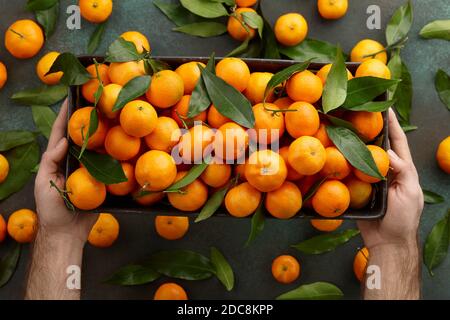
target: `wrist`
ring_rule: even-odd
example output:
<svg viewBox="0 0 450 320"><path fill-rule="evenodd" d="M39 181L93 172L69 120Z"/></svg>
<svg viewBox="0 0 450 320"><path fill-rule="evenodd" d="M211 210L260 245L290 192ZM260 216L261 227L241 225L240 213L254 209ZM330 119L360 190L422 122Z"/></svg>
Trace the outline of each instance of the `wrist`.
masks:
<svg viewBox="0 0 450 320"><path fill-rule="evenodd" d="M55 230L52 228L48 228L44 226L40 226L38 230L37 236L37 240L48 243L54 248L58 250L65 250L69 249L78 251L83 249L86 241L84 241L78 237L75 233L64 231L66 230Z"/></svg>
<svg viewBox="0 0 450 320"><path fill-rule="evenodd" d="M386 257L387 256L394 256L400 258L406 258L417 259L419 255L419 248L417 240L412 240L408 241L403 241L388 243L379 244L369 247L368 246L369 253L371 257L382 256Z"/></svg>

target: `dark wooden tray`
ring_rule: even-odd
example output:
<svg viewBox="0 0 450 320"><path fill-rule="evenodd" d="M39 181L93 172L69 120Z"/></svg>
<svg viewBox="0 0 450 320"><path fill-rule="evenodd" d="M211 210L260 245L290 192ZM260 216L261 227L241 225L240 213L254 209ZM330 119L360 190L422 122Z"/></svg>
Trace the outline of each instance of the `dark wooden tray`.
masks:
<svg viewBox="0 0 450 320"><path fill-rule="evenodd" d="M114 196L108 195L103 205L92 212L105 212L119 214L144 214L189 216L195 216L199 213L193 213L180 211L170 206L167 200L150 207L145 207L138 204L129 196L122 197ZM386 179L374 185L374 192L372 196L372 200L366 208L358 210L349 209L345 214L339 217L339 219L354 220L373 220L380 219L386 214L387 206L388 183ZM257 71L265 71L275 73L298 62L289 60L247 59L243 59L248 65L252 72ZM73 85L69 90L68 100L69 98L68 120L77 107L88 105L81 95L79 87ZM165 62L174 68L186 62L195 61L207 62L209 57L183 57L162 56L154 58ZM311 209L307 208L302 208L300 212L293 218L323 219ZM388 138L388 125L387 112L383 112L384 128L381 134L384 137L382 145L383 149L387 150L389 145ZM79 166L77 160L69 154L66 160L66 178ZM78 58L84 66L92 65L94 57L99 62L103 62L103 57L82 56ZM221 207L215 214L215 216L230 217L225 208ZM357 63L347 63L347 68L354 74L359 64ZM319 70L325 64L317 63L312 63L309 68L311 70ZM387 94L378 98L381 101L387 99ZM266 216L272 218L271 214ZM218 57L217 62L222 58Z"/></svg>

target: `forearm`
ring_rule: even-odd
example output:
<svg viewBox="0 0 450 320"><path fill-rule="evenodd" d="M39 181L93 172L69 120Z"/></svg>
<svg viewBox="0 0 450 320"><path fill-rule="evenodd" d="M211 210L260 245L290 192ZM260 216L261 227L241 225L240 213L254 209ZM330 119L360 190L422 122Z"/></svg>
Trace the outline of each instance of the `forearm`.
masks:
<svg viewBox="0 0 450 320"><path fill-rule="evenodd" d="M40 229L38 233L34 244L27 285L25 298L36 300L75 300L80 299L80 290L70 282L68 286L68 277L75 277L76 283L81 275L68 273L69 267L74 266L80 270L81 268L84 243L75 237L68 235L55 235Z"/></svg>
<svg viewBox="0 0 450 320"><path fill-rule="evenodd" d="M407 300L420 299L420 260L421 262L418 246L415 242L409 245L398 245L380 246L369 249L369 259L368 266L379 266L380 275L379 281L380 287L372 286L365 285L364 290L364 299L369 300ZM376 278L370 278L378 275L368 273L366 280L376 281Z"/></svg>

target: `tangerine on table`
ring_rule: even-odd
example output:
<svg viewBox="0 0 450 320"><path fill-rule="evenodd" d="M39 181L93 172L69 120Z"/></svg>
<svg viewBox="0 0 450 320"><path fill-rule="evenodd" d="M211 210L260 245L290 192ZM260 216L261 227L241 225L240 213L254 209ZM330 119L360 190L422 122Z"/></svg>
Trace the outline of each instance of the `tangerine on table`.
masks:
<svg viewBox="0 0 450 320"><path fill-rule="evenodd" d="M157 122L158 116L155 110L152 105L147 102L139 100L133 100L135 101L128 102L123 108L120 114L120 123L123 129L127 134L135 137L140 138L144 137L148 135L155 129Z"/></svg>
<svg viewBox="0 0 450 320"><path fill-rule="evenodd" d="M38 218L37 214L33 211L28 209L20 209L11 214L8 220L7 227L8 234L18 243L28 243L32 242L35 238L37 233L38 223Z"/></svg>
<svg viewBox="0 0 450 320"><path fill-rule="evenodd" d="M250 78L246 89L243 93L252 104L253 105L263 102L265 92L267 85L273 76L273 74L268 72L254 72L250 74ZM266 102L271 102L274 100L273 89L267 97Z"/></svg>
<svg viewBox="0 0 450 320"><path fill-rule="evenodd" d="M279 153L283 159L286 165L287 169L287 177L286 179L290 181L295 181L299 180L303 178L303 175L302 175L295 170L290 164L288 160L289 152L289 146L285 146L279 149Z"/></svg>
<svg viewBox="0 0 450 320"><path fill-rule="evenodd" d="M19 20L10 25L5 33L5 37L4 41L6 49L15 57L21 59L25 59L30 58L34 56L39 52L42 47L44 43L44 35L41 28L37 23L32 20L25 19L23 20Z"/></svg>
<svg viewBox="0 0 450 320"><path fill-rule="evenodd" d="M446 138L439 144L436 154L436 158L439 166L444 172L450 174L450 136Z"/></svg>
<svg viewBox="0 0 450 320"><path fill-rule="evenodd" d="M184 91L184 85L183 80L176 72L169 70L162 70L153 75L151 83L149 88L146 94L148 101L153 105L160 108L168 108L176 104L183 97Z"/></svg>
<svg viewBox="0 0 450 320"><path fill-rule="evenodd" d="M108 66L104 64L98 64L96 69L95 64L90 64L86 69L91 76L93 78L81 86L81 91L84 98L90 103L95 103L95 94L98 89L100 84L97 78L97 68L98 70L99 76L104 86L105 87L110 84L110 80L108 74ZM104 89L103 92L104 94Z"/></svg>
<svg viewBox="0 0 450 320"><path fill-rule="evenodd" d="M235 15L230 15L227 25L227 30L230 36L236 40L241 42L247 39L251 39L255 37L256 33L255 29L252 28L245 23L243 18L242 13L248 12L252 12L256 13L256 11L250 8L239 8L235 10ZM243 26L244 23L246 27Z"/></svg>
<svg viewBox="0 0 450 320"><path fill-rule="evenodd" d="M119 85L124 86L131 80L136 77L146 75L145 65L143 60L139 61L133 61L117 63L117 62L110 64L108 70L108 76L111 82Z"/></svg>
<svg viewBox="0 0 450 320"><path fill-rule="evenodd" d="M357 209L361 209L365 207L370 202L372 194L373 189L371 184L367 182L362 181L354 177L348 177L344 182L349 190L350 194L350 208Z"/></svg>
<svg viewBox="0 0 450 320"><path fill-rule="evenodd" d="M113 8L113 4L112 0L79 0L80 13L82 17L90 22L95 23L101 23L107 20L111 14Z"/></svg>
<svg viewBox="0 0 450 320"><path fill-rule="evenodd" d="M302 196L300 191L298 187L293 183L289 181L285 181L280 188L273 191L267 193L265 200L265 206L269 213L273 216L280 219L289 219L295 216L300 210L302 206Z"/></svg>
<svg viewBox="0 0 450 320"><path fill-rule="evenodd" d="M315 74L321 79L321 80L324 86L326 86L325 85L327 78L332 66L332 64L328 64L324 66ZM351 72L347 69L347 79L349 80L353 79L353 76Z"/></svg>
<svg viewBox="0 0 450 320"><path fill-rule="evenodd" d="M358 279L361 283L364 278L364 276L366 272L369 256L369 252L367 248L363 247L362 249L358 251L354 258L353 267L354 273L357 279Z"/></svg>
<svg viewBox="0 0 450 320"><path fill-rule="evenodd" d="M377 53L374 58L379 60L385 64L387 63L387 54L383 45L375 40L368 39L364 39L357 43L351 52L351 62L363 62L372 58L370 55Z"/></svg>
<svg viewBox="0 0 450 320"><path fill-rule="evenodd" d="M109 119L115 119L119 114L119 110L113 112L113 108L116 102L123 87L121 85L110 83L112 84L105 85L103 89L102 94L98 102L98 107L101 112Z"/></svg>
<svg viewBox="0 0 450 320"><path fill-rule="evenodd" d="M184 95L176 104L173 108L171 112L171 117L175 120L179 127L184 127L185 123L188 126L192 126L195 121L205 122L207 118L207 111L205 110L201 112L193 118L188 118L189 107L191 98L191 95Z"/></svg>
<svg viewBox="0 0 450 320"><path fill-rule="evenodd" d="M262 151L257 151L251 154L245 167L245 177L250 184L261 192L269 192L280 188L286 179L287 175L287 167L282 157L277 153L271 150L260 150Z"/></svg>
<svg viewBox="0 0 450 320"><path fill-rule="evenodd" d="M279 140L284 133L285 127L284 115L280 112L274 112L280 110L275 104L269 103L264 104L260 103L252 107L255 120L255 124L253 128L256 134L256 140L261 144L271 144L276 141Z"/></svg>
<svg viewBox="0 0 450 320"><path fill-rule="evenodd" d="M2 89L7 81L8 76L7 71L7 69L5 65L0 61L0 89Z"/></svg>
<svg viewBox="0 0 450 320"><path fill-rule="evenodd" d="M333 143L329 137L327 132L326 129L326 125L327 124L321 123L318 130L313 136L314 137L320 140L320 141L325 148L332 146L333 146Z"/></svg>
<svg viewBox="0 0 450 320"><path fill-rule="evenodd" d="M154 298L154 300L188 300L187 294L183 288L177 284L173 283L165 283L160 286L155 293Z"/></svg>
<svg viewBox="0 0 450 320"><path fill-rule="evenodd" d="M288 160L291 166L299 173L303 175L313 175L321 171L325 164L326 160L326 153L325 149L317 138L312 137L308 136L303 136L293 141L289 148Z"/></svg>
<svg viewBox="0 0 450 320"><path fill-rule="evenodd" d="M308 25L305 19L301 14L297 13L290 13L282 15L278 18L275 24L274 31L277 41L286 46L295 46L302 42L306 37L308 33Z"/></svg>
<svg viewBox="0 0 450 320"><path fill-rule="evenodd" d="M213 104L209 108L207 116L207 121L210 126L217 129L219 128L226 123L232 121L227 117L223 116L217 109Z"/></svg>
<svg viewBox="0 0 450 320"><path fill-rule="evenodd" d="M246 63L242 59L236 58L225 58L216 65L216 75L230 85L240 92L242 92L247 88L250 77L250 71Z"/></svg>
<svg viewBox="0 0 450 320"><path fill-rule="evenodd" d="M171 205L175 208L182 211L186 211L190 212L198 210L206 203L208 196L208 189L204 183L200 179L196 179L191 183L181 189L181 192L172 192L168 193L168 199ZM176 176L175 182L181 180L187 173L187 171L178 172Z"/></svg>
<svg viewBox="0 0 450 320"><path fill-rule="evenodd" d="M6 157L4 157L1 153L0 156L0 184L4 182L8 176L9 172L9 167L10 169L9 163Z"/></svg>
<svg viewBox="0 0 450 320"><path fill-rule="evenodd" d="M300 265L298 261L295 257L288 255L282 255L273 260L272 265L272 274L275 279L279 282L284 284L288 284L293 282L298 279L301 270Z"/></svg>
<svg viewBox="0 0 450 320"><path fill-rule="evenodd" d="M342 224L344 220L338 220L328 219L324 220L316 219L311 219L310 222L313 227L318 230L324 232L330 232L334 231L339 228Z"/></svg>
<svg viewBox="0 0 450 320"><path fill-rule="evenodd" d="M191 164L200 162L206 155L212 151L214 140L214 133L211 129L204 125L197 124L191 128L181 137L179 147L180 145L180 154L185 163Z"/></svg>
<svg viewBox="0 0 450 320"><path fill-rule="evenodd" d="M0 214L0 243L4 241L6 237L7 231L7 226L2 214Z"/></svg>
<svg viewBox="0 0 450 320"><path fill-rule="evenodd" d="M297 101L301 101L310 103L314 103L318 101L321 97L323 92L323 87L322 80L316 75L308 70L307 70L294 74L288 81L286 87L286 91L288 95L292 100Z"/></svg>
<svg viewBox="0 0 450 320"><path fill-rule="evenodd" d="M135 177L138 183L147 191L162 191L169 187L174 182L177 175L177 168L174 160L168 153L157 150L151 150L140 156L137 161L135 167Z"/></svg>
<svg viewBox="0 0 450 320"><path fill-rule="evenodd" d="M348 7L348 0L318 0L317 4L320 15L324 18L333 20L342 18L347 13Z"/></svg>
<svg viewBox="0 0 450 320"><path fill-rule="evenodd" d="M122 161L126 161L131 159L135 157L139 152L141 147L141 139L128 135L123 129L120 125L112 128L107 133L104 145L107 153L115 159Z"/></svg>
<svg viewBox="0 0 450 320"><path fill-rule="evenodd" d="M151 206L157 203L162 200L165 196L165 192L151 192L147 194L140 195L139 192L143 191L141 187L140 189L134 192L133 197L135 201L139 204L143 206Z"/></svg>
<svg viewBox="0 0 450 320"><path fill-rule="evenodd" d="M74 171L68 178L66 182L66 188L68 196L72 204L79 209L84 210L91 210L95 209L101 205L104 201L106 197L106 185L98 181L90 175L86 168L82 167Z"/></svg>
<svg viewBox="0 0 450 320"><path fill-rule="evenodd" d="M158 150L163 151L169 153L175 145L177 145L181 137L181 131L178 126L175 120L169 117L162 116L157 119L155 128L149 135L145 136L145 141L148 147L153 150Z"/></svg>
<svg viewBox="0 0 450 320"><path fill-rule="evenodd" d="M323 177L328 177L331 179L342 180L348 176L351 172L352 168L344 156L335 146L325 148L326 154L326 160L325 164L320 173Z"/></svg>
<svg viewBox="0 0 450 320"><path fill-rule="evenodd" d="M138 53L142 54L145 51L149 52L151 51L150 44L146 36L141 33L137 31L128 31L124 33L123 32L120 37L127 41L132 42L133 42L136 48Z"/></svg>
<svg viewBox="0 0 450 320"><path fill-rule="evenodd" d="M98 218L91 230L88 237L88 242L92 245L96 247L102 248L106 248L112 246L117 239L119 235L119 231L120 227L119 223L116 218L112 215L108 213L100 213Z"/></svg>
<svg viewBox="0 0 450 320"><path fill-rule="evenodd" d="M59 52L53 51L43 56L38 62L36 66L36 72L38 76L42 82L48 85L53 85L58 84L60 80L63 75L63 72L58 72L47 74L53 64L60 54Z"/></svg>
<svg viewBox="0 0 450 320"><path fill-rule="evenodd" d="M155 228L157 233L163 238L169 240L177 240L182 238L187 232L189 228L189 221L188 217L166 216L157 216L155 219Z"/></svg>
<svg viewBox="0 0 450 320"><path fill-rule="evenodd" d="M77 145L81 147L83 145L84 139L82 139L88 135L91 113L95 109L92 107L84 107L76 110L69 119L68 128L69 135L73 142ZM102 146L105 140L107 128L103 120L100 117L98 120L98 126L96 130L93 135L89 136L87 147L89 150L98 148Z"/></svg>
<svg viewBox="0 0 450 320"><path fill-rule="evenodd" d="M257 2L259 0L236 0L235 2L238 7L250 7L254 6Z"/></svg>
<svg viewBox="0 0 450 320"><path fill-rule="evenodd" d="M294 102L293 100L288 97L281 97L283 98L279 98L273 102L279 109L285 110L289 108Z"/></svg>
<svg viewBox="0 0 450 320"><path fill-rule="evenodd" d="M337 180L328 180L323 183L318 189L314 195L312 199L312 204L315 211L320 215L324 217L330 218L334 218L339 216L343 214L348 208L350 204L350 193L346 185L341 182Z"/></svg>
<svg viewBox="0 0 450 320"><path fill-rule="evenodd" d="M114 195L118 196L122 196L130 194L132 191L136 189L137 184L134 175L134 169L133 165L129 163L123 162L121 165L124 173L127 179L127 181L115 184L107 185L106 187L108 192Z"/></svg>
<svg viewBox="0 0 450 320"><path fill-rule="evenodd" d="M391 73L389 69L384 63L377 59L371 59L364 61L357 69L355 75L355 77L376 77L386 79L391 79Z"/></svg>
<svg viewBox="0 0 450 320"><path fill-rule="evenodd" d="M374 112L359 111L355 112L349 112L345 115L345 119L350 122L362 137L368 141L372 141L380 134L383 129L384 125L383 117L381 112Z"/></svg>
<svg viewBox="0 0 450 320"><path fill-rule="evenodd" d="M215 163L214 161L209 164L203 172L200 177L203 182L209 186L215 188L221 187L225 185L229 181L231 174L232 169L230 165L225 163L219 163L221 162Z"/></svg>
<svg viewBox="0 0 450 320"><path fill-rule="evenodd" d="M386 177L389 170L390 161L388 155L385 150L375 145L368 145L367 147L371 153L379 171L383 177ZM366 175L366 174L355 168L354 171L355 176L361 180L370 183L376 183L380 181L380 179Z"/></svg>
<svg viewBox="0 0 450 320"><path fill-rule="evenodd" d="M175 71L182 79L184 84L184 94L189 95L193 92L201 76L201 70L199 66L200 64L204 69L206 66L203 62L192 61L183 64L178 67Z"/></svg>
<svg viewBox="0 0 450 320"><path fill-rule="evenodd" d="M233 122L227 122L218 129L215 134L214 141L214 148L216 157L225 160L228 164L231 160L242 159L245 155L245 153L249 143L249 137L247 132L239 125Z"/></svg>
<svg viewBox="0 0 450 320"><path fill-rule="evenodd" d="M289 112L286 112L285 117L286 129L290 135L294 138L298 138L302 136L311 136L317 133L320 127L320 119L319 114L317 110L314 106L307 102L295 102L288 108Z"/></svg>
<svg viewBox="0 0 450 320"><path fill-rule="evenodd" d="M247 182L244 182L240 184L231 188L227 193L225 197L225 206L228 212L233 216L239 218L247 217L256 211L261 201L262 196L260 191L259 191Z"/></svg>

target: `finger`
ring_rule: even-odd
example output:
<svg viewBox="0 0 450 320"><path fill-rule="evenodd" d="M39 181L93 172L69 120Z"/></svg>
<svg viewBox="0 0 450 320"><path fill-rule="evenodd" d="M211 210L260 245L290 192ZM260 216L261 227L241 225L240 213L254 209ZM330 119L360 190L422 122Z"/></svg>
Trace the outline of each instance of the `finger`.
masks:
<svg viewBox="0 0 450 320"><path fill-rule="evenodd" d="M397 119L395 112L391 109L389 109L389 138L391 143L391 147L396 153L399 157L403 159L412 161L410 150L408 144L407 138Z"/></svg>
<svg viewBox="0 0 450 320"><path fill-rule="evenodd" d="M67 115L68 105L68 100L66 99L63 103L61 107L60 111L53 125L47 148L47 150L51 150L56 147L56 146L61 139L65 136L66 132Z"/></svg>
<svg viewBox="0 0 450 320"><path fill-rule="evenodd" d="M39 170L39 174L47 175L54 174L58 172L60 163L65 157L67 153L68 147L68 143L67 139L63 137L57 144L54 148L48 150L43 154L40 165Z"/></svg>
<svg viewBox="0 0 450 320"><path fill-rule="evenodd" d="M414 184L415 182L414 180L415 176L412 170L413 167L409 164L412 163L402 159L392 150L388 150L388 153L390 161L390 165L395 175L394 182L402 184Z"/></svg>

